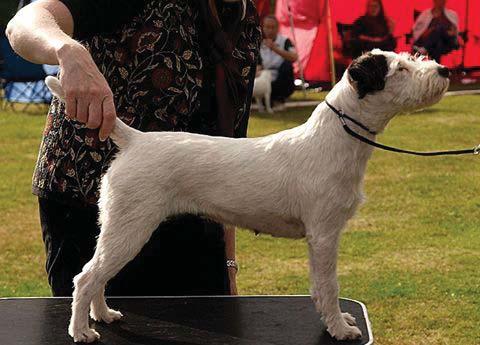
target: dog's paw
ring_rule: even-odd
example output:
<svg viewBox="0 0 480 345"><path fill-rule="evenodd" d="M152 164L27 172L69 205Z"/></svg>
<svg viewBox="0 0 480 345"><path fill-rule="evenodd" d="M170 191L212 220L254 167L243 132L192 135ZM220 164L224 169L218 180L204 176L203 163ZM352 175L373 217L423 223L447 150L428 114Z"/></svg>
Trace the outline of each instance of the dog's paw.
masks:
<svg viewBox="0 0 480 345"><path fill-rule="evenodd" d="M332 327L327 329L331 336L338 340L352 340L356 339L361 338L362 334L362 333L359 328L349 325L341 325L343 326Z"/></svg>
<svg viewBox="0 0 480 345"><path fill-rule="evenodd" d="M347 313L342 313L343 318L347 324L351 326L355 326L356 324L356 319L351 314Z"/></svg>
<svg viewBox="0 0 480 345"><path fill-rule="evenodd" d="M74 339L74 342L91 343L99 339L100 337L99 333L92 329L87 328L83 330L69 329L69 332L70 336Z"/></svg>
<svg viewBox="0 0 480 345"><path fill-rule="evenodd" d="M102 322L102 321L108 324L113 322L114 321L118 320L124 316L121 312L113 310L114 309L108 309L103 312L99 313L97 313L92 310L90 314L90 317L94 320L98 322Z"/></svg>

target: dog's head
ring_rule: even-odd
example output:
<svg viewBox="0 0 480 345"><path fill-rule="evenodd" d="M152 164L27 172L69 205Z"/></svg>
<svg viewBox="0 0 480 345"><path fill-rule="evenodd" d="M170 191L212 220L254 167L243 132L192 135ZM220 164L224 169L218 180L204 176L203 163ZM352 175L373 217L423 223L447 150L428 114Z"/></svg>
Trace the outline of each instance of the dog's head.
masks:
<svg viewBox="0 0 480 345"><path fill-rule="evenodd" d="M446 91L449 84L449 72L447 68L431 60L427 60L421 56L413 56L407 53L387 52L375 49L368 53L364 54L353 61L347 71L345 78L355 88L359 99L369 102L387 105L394 107L396 111L406 111L421 108L438 102Z"/></svg>

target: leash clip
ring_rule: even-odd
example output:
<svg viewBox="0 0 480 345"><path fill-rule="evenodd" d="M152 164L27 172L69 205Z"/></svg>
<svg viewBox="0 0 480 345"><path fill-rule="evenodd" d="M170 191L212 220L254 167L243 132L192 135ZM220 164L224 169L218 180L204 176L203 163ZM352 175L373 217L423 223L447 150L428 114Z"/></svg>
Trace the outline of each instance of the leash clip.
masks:
<svg viewBox="0 0 480 345"><path fill-rule="evenodd" d="M473 148L473 154L475 155L479 155L480 153L480 143L479 145Z"/></svg>
<svg viewBox="0 0 480 345"><path fill-rule="evenodd" d="M340 120L342 124L342 125L346 126L347 125L345 119L345 114L341 109L337 109L337 115Z"/></svg>
<svg viewBox="0 0 480 345"><path fill-rule="evenodd" d="M343 115L344 114L340 114L339 116L338 114L338 117L343 127L344 125L344 127L347 126L347 124Z"/></svg>

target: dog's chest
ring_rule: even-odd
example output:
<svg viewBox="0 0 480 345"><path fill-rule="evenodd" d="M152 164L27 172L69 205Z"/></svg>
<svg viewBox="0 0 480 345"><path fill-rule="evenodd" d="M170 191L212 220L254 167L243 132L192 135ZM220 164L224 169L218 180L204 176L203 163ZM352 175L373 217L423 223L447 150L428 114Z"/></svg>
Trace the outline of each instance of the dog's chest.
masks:
<svg viewBox="0 0 480 345"><path fill-rule="evenodd" d="M262 96L269 91L271 83L271 78L267 75L262 74L254 80L253 97Z"/></svg>
<svg viewBox="0 0 480 345"><path fill-rule="evenodd" d="M251 227L257 232L271 235L275 237L294 238L301 238L305 237L306 232L303 222L297 219L291 218L285 218L278 217L278 218L269 220L271 222L264 222L261 226Z"/></svg>
<svg viewBox="0 0 480 345"><path fill-rule="evenodd" d="M223 217L211 217L215 220L228 223L232 223L243 228L250 229L257 233L268 234L275 237L296 238L304 238L306 233L304 224L301 220L294 217L271 213L265 213L263 214L247 214Z"/></svg>

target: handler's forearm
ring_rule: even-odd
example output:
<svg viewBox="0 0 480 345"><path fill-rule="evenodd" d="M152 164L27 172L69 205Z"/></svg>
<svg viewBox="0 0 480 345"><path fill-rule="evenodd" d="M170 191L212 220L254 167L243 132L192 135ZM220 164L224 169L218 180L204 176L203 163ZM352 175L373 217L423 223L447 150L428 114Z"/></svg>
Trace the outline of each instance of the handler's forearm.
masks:
<svg viewBox="0 0 480 345"><path fill-rule="evenodd" d="M105 78L101 73L88 51L82 45L71 38L74 24L72 16L68 8L61 2L57 0L40 0L27 6L19 12L10 22L7 29L7 35L14 50L24 58L35 63L59 64L61 72L60 79L65 96L65 110L67 116L78 121L91 129L99 128L99 139L103 141L110 135L115 123L116 111L112 92Z"/></svg>
<svg viewBox="0 0 480 345"><path fill-rule="evenodd" d="M12 47L20 56L34 63L49 64L59 64L59 52L74 47L81 48L80 44L71 38L73 30L73 20L70 12L64 4L59 1L53 0L41 0L26 6L20 10L8 24L6 33Z"/></svg>
<svg viewBox="0 0 480 345"><path fill-rule="evenodd" d="M226 258L231 260L235 260L236 256L235 257L236 245L236 236L235 227L231 226L225 226L224 238L225 242L225 246Z"/></svg>

